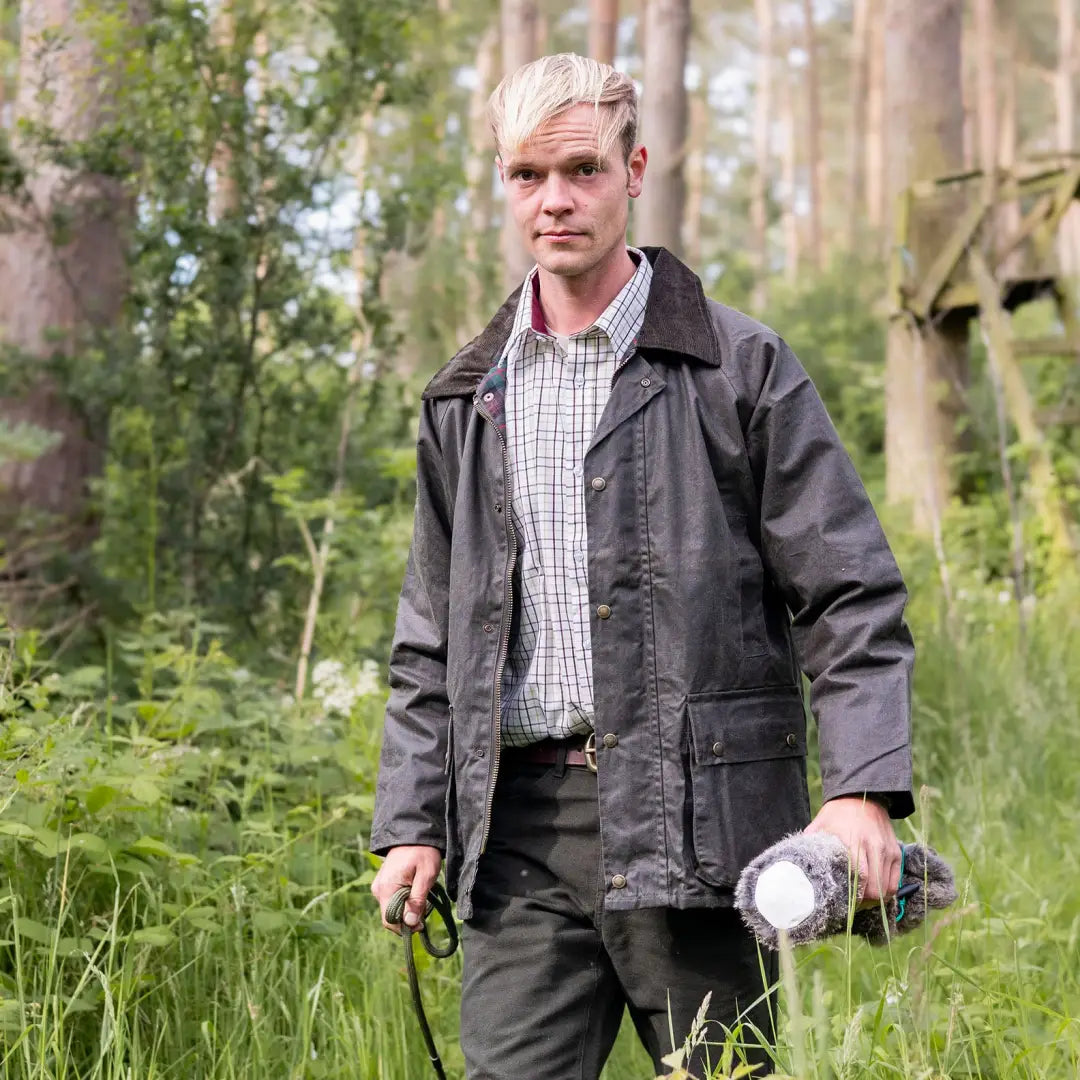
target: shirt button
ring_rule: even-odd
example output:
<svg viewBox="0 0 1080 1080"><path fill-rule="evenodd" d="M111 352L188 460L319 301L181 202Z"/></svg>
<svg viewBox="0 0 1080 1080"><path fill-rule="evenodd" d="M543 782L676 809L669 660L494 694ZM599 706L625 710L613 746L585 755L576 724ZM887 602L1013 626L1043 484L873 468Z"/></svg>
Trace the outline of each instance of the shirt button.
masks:
<svg viewBox="0 0 1080 1080"><path fill-rule="evenodd" d="M575 552L574 556L575 562L580 563L584 562L585 557L585 553L579 550Z"/></svg>
<svg viewBox="0 0 1080 1080"><path fill-rule="evenodd" d="M578 466L573 469L574 476L578 477L583 476L583 467Z"/></svg>
<svg viewBox="0 0 1080 1080"><path fill-rule="evenodd" d="M585 376L579 376L574 379L574 385L577 387L583 387L585 384Z"/></svg>
<svg viewBox="0 0 1080 1080"><path fill-rule="evenodd" d="M613 733L608 733L603 738L603 744L605 748L610 749L615 748L618 744L618 736Z"/></svg>
<svg viewBox="0 0 1080 1080"><path fill-rule="evenodd" d="M606 480L602 477L594 477L590 482L592 489L599 492L606 488Z"/></svg>
<svg viewBox="0 0 1080 1080"><path fill-rule="evenodd" d="M611 880L612 887L616 889L621 889L626 887L627 881L626 877L621 874L615 874Z"/></svg>
<svg viewBox="0 0 1080 1080"><path fill-rule="evenodd" d="M600 619L606 620L611 616L611 607L605 604L601 604L596 609L596 613Z"/></svg>

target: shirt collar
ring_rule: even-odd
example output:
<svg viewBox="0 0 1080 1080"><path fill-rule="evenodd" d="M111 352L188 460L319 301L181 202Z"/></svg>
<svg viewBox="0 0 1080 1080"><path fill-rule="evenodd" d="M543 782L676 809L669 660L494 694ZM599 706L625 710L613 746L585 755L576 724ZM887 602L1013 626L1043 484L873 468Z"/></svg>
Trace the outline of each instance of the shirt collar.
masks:
<svg viewBox="0 0 1080 1080"><path fill-rule="evenodd" d="M653 270L650 260L638 249L629 246L627 250L637 265L634 274L593 324L573 336L581 336L596 329L608 335L617 363L620 363L634 341L643 321ZM537 334L550 335L540 302L539 267L534 266L527 276L519 298L514 320L507 346L508 351L517 345L521 336L531 331Z"/></svg>

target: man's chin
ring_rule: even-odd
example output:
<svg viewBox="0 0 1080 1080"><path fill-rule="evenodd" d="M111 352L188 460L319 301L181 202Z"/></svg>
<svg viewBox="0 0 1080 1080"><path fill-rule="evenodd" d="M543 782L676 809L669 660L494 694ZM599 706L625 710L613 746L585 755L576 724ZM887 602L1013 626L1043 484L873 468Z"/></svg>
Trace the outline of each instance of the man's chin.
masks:
<svg viewBox="0 0 1080 1080"><path fill-rule="evenodd" d="M533 256L538 265L547 272L561 276L575 276L589 270L595 261L592 251L576 244L554 245L540 240L533 250Z"/></svg>

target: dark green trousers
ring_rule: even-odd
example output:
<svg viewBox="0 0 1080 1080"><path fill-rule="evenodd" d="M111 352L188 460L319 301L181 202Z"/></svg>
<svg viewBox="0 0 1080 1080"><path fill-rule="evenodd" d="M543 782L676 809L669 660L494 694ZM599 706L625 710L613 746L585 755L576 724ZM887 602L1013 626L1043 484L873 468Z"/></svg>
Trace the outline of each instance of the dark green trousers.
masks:
<svg viewBox="0 0 1080 1080"><path fill-rule="evenodd" d="M659 1059L682 1042L707 993L711 995L708 1018L730 1029L743 1022L738 1040L747 1061L771 1062L746 1025L747 1020L771 1042L774 998L766 993L776 982L775 956L761 952L733 909L655 909L603 913L596 776L583 768L520 764L504 759L496 794L491 833L473 892L474 916L463 925L464 973L461 1038L469 1080L596 1080L610 1052L626 1007L659 1074L671 1071ZM717 1024L709 1024L706 1043L688 1064L694 1076L704 1078L718 1062L725 1033Z"/></svg>

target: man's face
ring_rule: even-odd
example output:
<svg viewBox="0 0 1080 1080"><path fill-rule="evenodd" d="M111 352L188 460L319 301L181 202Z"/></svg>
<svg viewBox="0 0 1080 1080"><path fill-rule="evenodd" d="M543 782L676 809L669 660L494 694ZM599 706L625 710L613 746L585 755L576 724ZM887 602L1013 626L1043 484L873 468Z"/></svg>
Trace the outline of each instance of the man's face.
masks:
<svg viewBox="0 0 1080 1080"><path fill-rule="evenodd" d="M624 245L628 214L627 198L639 195L647 156L643 146L635 149L626 163L618 146L603 160L599 155L594 130L594 106L580 104L553 118L539 129L525 146L497 167L505 187L509 209L530 253L542 269L562 277L574 277L593 270L613 251Z"/></svg>

